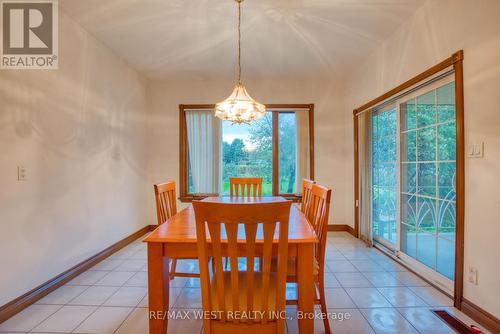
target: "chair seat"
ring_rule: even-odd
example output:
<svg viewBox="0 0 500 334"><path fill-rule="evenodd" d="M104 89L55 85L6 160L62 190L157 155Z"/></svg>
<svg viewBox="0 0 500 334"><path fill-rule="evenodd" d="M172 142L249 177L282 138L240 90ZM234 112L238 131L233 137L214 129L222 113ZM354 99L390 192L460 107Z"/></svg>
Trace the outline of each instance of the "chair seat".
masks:
<svg viewBox="0 0 500 334"><path fill-rule="evenodd" d="M276 307L276 273L270 273L269 283L269 287L267 295L263 297L262 277L262 273L258 272L254 272L254 283L252 291L253 301L253 311L263 311L263 298L267 298L268 304L266 311L274 311ZM239 307L235 310L242 311L246 311L247 310L247 272L238 272ZM225 310L233 310L232 295L233 288L231 285L230 272L227 271L223 272L224 282L225 304ZM212 310L217 311L221 311L221 308L218 302L217 291L217 284L215 284L215 278L213 278L211 284L211 294ZM259 314L255 314L256 317L260 320Z"/></svg>
<svg viewBox="0 0 500 334"><path fill-rule="evenodd" d="M296 258L294 257L295 258L290 258L288 259L287 268L287 277L292 277L297 275L296 270L297 267L296 262ZM319 272L319 264L316 258L313 258L313 272L314 276L318 276ZM272 271L276 271L277 267L277 259L273 258L271 262L271 269Z"/></svg>

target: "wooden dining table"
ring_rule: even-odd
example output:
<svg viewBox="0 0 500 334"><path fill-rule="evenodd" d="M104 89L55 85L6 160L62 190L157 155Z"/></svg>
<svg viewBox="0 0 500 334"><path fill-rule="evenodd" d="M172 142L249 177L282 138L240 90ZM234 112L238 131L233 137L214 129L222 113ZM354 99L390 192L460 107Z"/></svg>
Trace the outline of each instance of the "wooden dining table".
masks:
<svg viewBox="0 0 500 334"><path fill-rule="evenodd" d="M159 226L148 236L143 241L147 243L148 255L148 282L149 304L149 334L155 334L166 333L168 324L169 294L169 258L197 258L197 242L194 209L191 204ZM298 318L299 333L314 333L314 301L316 293L314 286L313 268L314 246L318 241L316 234L304 214L293 204L290 211L288 245L288 256L296 258L297 274L298 314L304 316ZM203 201L230 203L253 202L259 203L268 202L285 201L284 197L208 197ZM278 239L276 234L275 241L276 247Z"/></svg>

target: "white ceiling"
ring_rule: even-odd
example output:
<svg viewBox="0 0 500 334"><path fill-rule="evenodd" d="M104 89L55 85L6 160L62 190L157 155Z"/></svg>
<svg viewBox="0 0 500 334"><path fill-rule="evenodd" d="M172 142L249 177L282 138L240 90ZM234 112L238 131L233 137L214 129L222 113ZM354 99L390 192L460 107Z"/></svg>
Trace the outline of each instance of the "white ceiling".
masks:
<svg viewBox="0 0 500 334"><path fill-rule="evenodd" d="M426 0L245 0L242 5L242 45L243 77L297 77L323 76L338 73L371 51L379 43L385 39L417 9ZM135 68L150 78L231 78L235 76L237 7L233 0L59 0L61 9Z"/></svg>

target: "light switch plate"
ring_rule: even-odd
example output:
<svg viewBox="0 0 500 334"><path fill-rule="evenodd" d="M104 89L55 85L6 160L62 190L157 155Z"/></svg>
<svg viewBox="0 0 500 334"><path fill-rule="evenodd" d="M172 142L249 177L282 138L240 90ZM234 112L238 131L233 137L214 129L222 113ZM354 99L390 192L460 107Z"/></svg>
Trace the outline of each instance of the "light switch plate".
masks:
<svg viewBox="0 0 500 334"><path fill-rule="evenodd" d="M468 144L467 151L467 157L472 158L482 158L484 154L484 142L479 142L481 143L474 143Z"/></svg>

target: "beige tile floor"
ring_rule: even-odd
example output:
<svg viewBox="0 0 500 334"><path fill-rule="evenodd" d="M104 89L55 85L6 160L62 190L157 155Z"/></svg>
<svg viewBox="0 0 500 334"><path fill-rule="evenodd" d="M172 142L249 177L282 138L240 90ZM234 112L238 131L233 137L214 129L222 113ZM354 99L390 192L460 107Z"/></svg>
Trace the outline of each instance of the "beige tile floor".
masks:
<svg viewBox="0 0 500 334"><path fill-rule="evenodd" d="M375 249L366 247L363 243L344 232L335 232L328 235L326 267L326 294L328 310L338 316L350 316L349 320L330 320L334 334L407 333L455 333L430 312L430 308L447 308L467 323L474 323L469 318L453 307L450 299ZM0 325L0 333L95 333L140 334L148 332L146 244L137 240L23 311ZM170 303L173 310L193 310L201 307L199 280L190 278L176 278L171 282ZM169 320L169 333L202 333L202 324L200 320L177 320ZM184 261L178 265L179 270L197 271L197 263L193 261ZM296 320L288 320L287 333L298 333ZM317 333L323 333L322 320L317 320L315 327ZM296 309L288 306L287 312L292 319ZM289 286L286 293L294 295L294 286Z"/></svg>

